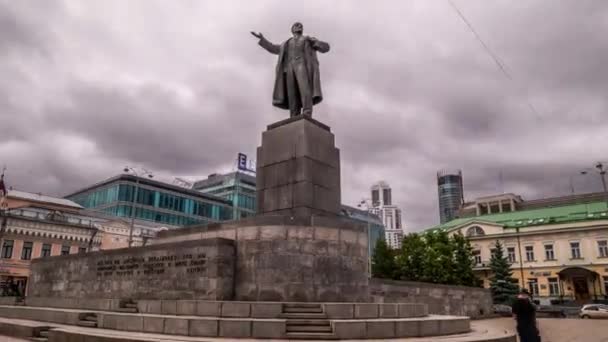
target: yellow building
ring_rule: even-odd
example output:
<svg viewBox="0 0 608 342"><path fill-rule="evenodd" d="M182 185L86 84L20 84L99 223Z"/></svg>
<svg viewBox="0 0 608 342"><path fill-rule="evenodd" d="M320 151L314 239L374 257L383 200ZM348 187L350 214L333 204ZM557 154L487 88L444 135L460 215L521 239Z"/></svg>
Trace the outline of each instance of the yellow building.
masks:
<svg viewBox="0 0 608 342"><path fill-rule="evenodd" d="M493 249L497 240L501 242L506 256L512 264L513 276L521 287L528 288L541 303L548 303L552 300L563 299L585 302L597 299L608 299L608 212L605 198L603 193L590 194L529 201L523 201L521 197L511 194L480 198L473 202L465 204L461 212L461 217L430 229L443 229L452 234L459 232L468 237L474 250L475 270L485 287L489 287L489 280L492 275L489 266Z"/></svg>
<svg viewBox="0 0 608 342"><path fill-rule="evenodd" d="M10 190L4 197L0 198L0 296L7 295L12 284L16 284L20 294L24 293L30 273L31 259L67 254L84 253L98 250L122 248L128 247L131 224L127 220L89 211L71 200L14 190ZM134 225L133 234L133 246L145 245L147 240L154 237L154 232L151 228Z"/></svg>

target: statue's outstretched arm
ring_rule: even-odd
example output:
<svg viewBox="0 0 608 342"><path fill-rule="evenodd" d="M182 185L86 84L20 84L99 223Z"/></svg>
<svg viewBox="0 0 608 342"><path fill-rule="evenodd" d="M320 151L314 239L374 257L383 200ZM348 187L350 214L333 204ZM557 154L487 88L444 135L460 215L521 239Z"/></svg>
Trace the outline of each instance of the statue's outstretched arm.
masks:
<svg viewBox="0 0 608 342"><path fill-rule="evenodd" d="M259 40L258 44L269 52L273 54L279 54L280 50L280 46L272 43L265 38L262 33L258 33L252 32L250 33L255 37L259 39Z"/></svg>
<svg viewBox="0 0 608 342"><path fill-rule="evenodd" d="M321 41L313 37L311 37L309 38L312 44L313 49L319 52L324 53L328 52L330 49L330 45L326 42Z"/></svg>

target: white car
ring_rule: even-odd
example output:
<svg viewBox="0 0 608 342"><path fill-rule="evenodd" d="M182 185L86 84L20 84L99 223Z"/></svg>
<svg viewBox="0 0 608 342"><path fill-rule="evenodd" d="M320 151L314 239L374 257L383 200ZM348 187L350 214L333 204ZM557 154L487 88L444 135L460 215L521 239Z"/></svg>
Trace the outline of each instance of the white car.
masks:
<svg viewBox="0 0 608 342"><path fill-rule="evenodd" d="M587 304L582 307L580 311L579 317L580 317L584 319L595 318L607 318L608 320L608 305L598 304Z"/></svg>

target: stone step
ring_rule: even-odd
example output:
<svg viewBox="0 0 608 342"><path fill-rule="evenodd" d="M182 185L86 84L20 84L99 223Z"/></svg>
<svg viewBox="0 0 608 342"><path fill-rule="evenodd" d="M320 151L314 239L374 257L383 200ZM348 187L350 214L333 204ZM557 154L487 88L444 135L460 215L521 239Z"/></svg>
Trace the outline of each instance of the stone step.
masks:
<svg viewBox="0 0 608 342"><path fill-rule="evenodd" d="M325 319L327 318L325 314L321 313L283 313L279 316L282 318L291 319Z"/></svg>
<svg viewBox="0 0 608 342"><path fill-rule="evenodd" d="M39 332L40 337L43 337L48 338L49 332L48 330L43 330Z"/></svg>
<svg viewBox="0 0 608 342"><path fill-rule="evenodd" d="M331 325L329 320L317 319L290 319L285 323L288 325L315 325L319 326L324 325Z"/></svg>
<svg viewBox="0 0 608 342"><path fill-rule="evenodd" d="M135 308L129 307L126 307L122 308L118 308L114 311L120 312L127 313L138 313L138 311L136 307Z"/></svg>
<svg viewBox="0 0 608 342"><path fill-rule="evenodd" d="M333 333L332 327L329 325L318 326L312 325L299 325L295 326L287 325L286 328L287 333L296 332L305 332L326 333Z"/></svg>
<svg viewBox="0 0 608 342"><path fill-rule="evenodd" d="M124 307L127 308L133 308L137 309L138 305L137 307L137 303L136 303L130 302L132 303L124 303Z"/></svg>
<svg viewBox="0 0 608 342"><path fill-rule="evenodd" d="M290 339L316 340L337 340L338 338L332 333L325 333L303 332L291 332L286 334L287 338Z"/></svg>
<svg viewBox="0 0 608 342"><path fill-rule="evenodd" d="M87 320L79 320L77 324L79 326L93 328L97 327L97 322L95 322Z"/></svg>
<svg viewBox="0 0 608 342"><path fill-rule="evenodd" d="M156 333L147 333L139 331L128 331L82 327L43 322L34 320L25 320L0 317L0 335L4 335L26 338L22 336L37 336L37 331L50 329L49 334L51 340L58 341L112 341L139 342L180 341L184 342L189 341L239 341L235 338L224 338L220 339L201 337L189 337L182 335L175 335L171 333L160 334ZM470 331L452 336L408 338L398 340L406 342L427 342L431 341L454 342L517 342L514 333L510 332L490 321L476 321ZM340 338L340 333L337 329L334 334L303 332L298 333L292 332L284 335L283 339L336 340ZM352 329L348 328L347 334L341 338L352 340ZM385 337L374 338L367 336L367 340L382 341ZM259 340L270 340L265 335ZM37 341L44 341L41 336ZM357 338L366 338L363 335Z"/></svg>
<svg viewBox="0 0 608 342"><path fill-rule="evenodd" d="M96 315L88 315L84 317L83 320L94 322L98 323L97 322L98 320Z"/></svg>
<svg viewBox="0 0 608 342"><path fill-rule="evenodd" d="M48 340L48 338L46 337L32 337L28 338L30 341L41 342L47 342Z"/></svg>
<svg viewBox="0 0 608 342"><path fill-rule="evenodd" d="M284 313L323 313L323 309L320 307L284 307L283 310Z"/></svg>
<svg viewBox="0 0 608 342"><path fill-rule="evenodd" d="M301 308L303 307L306 308L321 308L321 304L317 303L286 303L282 305L285 307L294 308L296 307Z"/></svg>

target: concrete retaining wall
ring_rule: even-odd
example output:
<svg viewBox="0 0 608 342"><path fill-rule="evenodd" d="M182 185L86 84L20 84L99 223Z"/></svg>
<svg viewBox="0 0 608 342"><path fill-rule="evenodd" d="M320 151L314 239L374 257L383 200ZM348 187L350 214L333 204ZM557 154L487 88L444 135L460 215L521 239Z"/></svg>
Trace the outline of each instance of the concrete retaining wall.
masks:
<svg viewBox="0 0 608 342"><path fill-rule="evenodd" d="M323 302L368 302L368 240L366 226L356 221L339 217L309 216L305 217L277 216L257 216L237 221L220 223L161 232L153 244L220 237L234 240L236 248L235 300L246 301Z"/></svg>
<svg viewBox="0 0 608 342"><path fill-rule="evenodd" d="M429 314L470 316L472 318L480 318L488 316L492 314L492 300L490 290L482 288L444 285L418 282L398 281L374 278L370 282L370 294L373 301L380 303L423 303L427 304Z"/></svg>
<svg viewBox="0 0 608 342"><path fill-rule="evenodd" d="M287 302L250 302L228 301L178 300L137 300L138 313L144 314L190 316L238 318L281 318L284 304L298 304ZM426 304L420 303L319 303L328 319L360 319L407 318L424 317L428 315L428 310ZM27 297L26 302L28 307L73 309L101 311L116 311L120 309L120 299L96 299Z"/></svg>
<svg viewBox="0 0 608 342"><path fill-rule="evenodd" d="M94 252L81 255L65 255L32 260L32 274L28 288L28 296L37 297L77 298L85 302L88 298L155 299L212 299L217 300L232 299L234 294L234 282L235 254L234 241L225 239L212 238L210 239L189 241L142 247Z"/></svg>
<svg viewBox="0 0 608 342"><path fill-rule="evenodd" d="M3 296L5 297L0 296L0 305L14 305L17 303L18 299L18 297L10 296Z"/></svg>

